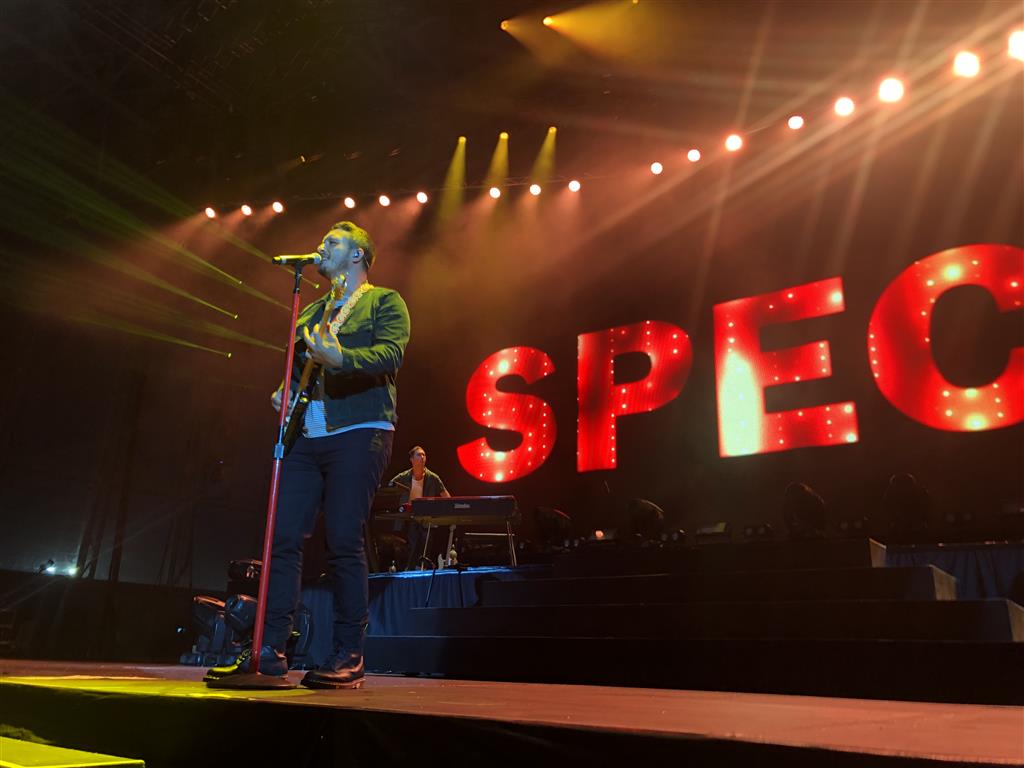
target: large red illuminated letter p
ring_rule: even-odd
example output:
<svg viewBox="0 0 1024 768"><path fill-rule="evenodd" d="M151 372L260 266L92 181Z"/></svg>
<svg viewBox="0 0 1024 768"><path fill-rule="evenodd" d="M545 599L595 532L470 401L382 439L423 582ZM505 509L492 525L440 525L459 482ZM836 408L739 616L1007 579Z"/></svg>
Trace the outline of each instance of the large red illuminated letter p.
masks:
<svg viewBox="0 0 1024 768"><path fill-rule="evenodd" d="M578 336L578 389L579 409L577 467L580 472L616 467L615 425L617 417L655 410L676 397L686 382L692 361L692 348L687 334L676 326L665 322L648 321L641 323ZM651 371L642 379L628 383L614 384L614 361L617 356L635 352L647 354Z"/></svg>

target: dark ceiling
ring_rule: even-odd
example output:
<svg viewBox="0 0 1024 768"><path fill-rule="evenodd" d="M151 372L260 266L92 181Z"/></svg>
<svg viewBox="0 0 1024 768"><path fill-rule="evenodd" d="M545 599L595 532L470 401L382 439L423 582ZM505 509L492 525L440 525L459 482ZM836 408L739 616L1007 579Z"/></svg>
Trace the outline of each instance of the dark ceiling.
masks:
<svg viewBox="0 0 1024 768"><path fill-rule="evenodd" d="M626 152L639 141L685 141L723 130L741 116L749 122L788 98L811 92L818 82L879 76L883 68L921 54L960 29L966 34L983 18L1008 10L1013 2L899 2L848 0L827 2L643 0L636 12L658 14L662 28L657 40L636 40L638 57L602 58L577 50L554 66L498 27L502 19L524 17L539 25L542 16L584 4L528 0L140 0L130 1L6 2L0 62L7 88L25 105L61 123L95 146L97 164L108 153L196 205L273 196L312 196L440 184L456 135L467 134L480 150L477 169L470 157L470 181L478 180L497 131L507 129L531 151L513 155L513 174L523 172L548 123L560 125L559 155L580 166L600 164L602 152Z"/></svg>

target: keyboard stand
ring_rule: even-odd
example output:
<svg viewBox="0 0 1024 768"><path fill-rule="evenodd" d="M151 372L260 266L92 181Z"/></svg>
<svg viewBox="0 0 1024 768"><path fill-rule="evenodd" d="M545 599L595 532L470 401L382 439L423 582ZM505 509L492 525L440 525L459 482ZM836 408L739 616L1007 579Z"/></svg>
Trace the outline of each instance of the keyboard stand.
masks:
<svg viewBox="0 0 1024 768"><path fill-rule="evenodd" d="M425 529L423 545L419 562L419 570L436 569L436 564L427 557L431 533L437 527L448 526L448 536L444 558L451 567L450 553L453 548L456 526L494 526L504 522L505 533L465 532L463 535L476 537L501 536L506 539L510 566L518 566L512 523L521 519L513 496L482 496L478 497L433 497L416 499L411 504L411 511L407 506L398 512L392 512L394 500L382 498L379 506L375 497L374 511L376 519L400 521L418 524ZM382 497L393 489L381 489L376 496Z"/></svg>
<svg viewBox="0 0 1024 768"><path fill-rule="evenodd" d="M510 567L514 567L518 565L514 542L514 536L510 520L505 521L506 533L474 532L464 531L463 536L482 538L487 537L502 537L506 539L508 550ZM427 518L424 539L424 545L420 560L420 570L424 570L424 563L428 562L427 553L429 545L430 532L435 526L432 518ZM453 547L456 524L452 523L448 526L449 531L445 555L445 560L449 563L449 554Z"/></svg>

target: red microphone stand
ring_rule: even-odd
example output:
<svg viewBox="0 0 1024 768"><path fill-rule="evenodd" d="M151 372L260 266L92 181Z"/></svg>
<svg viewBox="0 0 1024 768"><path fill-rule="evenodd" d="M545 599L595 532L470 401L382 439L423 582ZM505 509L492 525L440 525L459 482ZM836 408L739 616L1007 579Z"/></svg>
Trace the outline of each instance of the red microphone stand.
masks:
<svg viewBox="0 0 1024 768"><path fill-rule="evenodd" d="M293 303L283 379L282 403L279 413L278 437L273 454L273 466L268 500L266 525L263 546L261 572L258 591L257 605L250 663L250 672L228 675L209 682L208 687L239 689L289 689L297 687L284 676L266 675L259 672L260 654L263 643L266 602L269 585L273 538L276 516L281 468L285 454L284 445L285 423L288 399L284 394L290 392L295 346L295 333L300 307L300 293L303 263L295 263L294 271Z"/></svg>

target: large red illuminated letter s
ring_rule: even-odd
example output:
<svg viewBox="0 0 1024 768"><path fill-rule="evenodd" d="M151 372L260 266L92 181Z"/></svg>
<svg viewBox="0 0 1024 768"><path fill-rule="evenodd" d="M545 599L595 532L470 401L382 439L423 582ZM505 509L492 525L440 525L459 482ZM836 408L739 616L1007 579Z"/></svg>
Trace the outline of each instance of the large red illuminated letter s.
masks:
<svg viewBox="0 0 1024 768"><path fill-rule="evenodd" d="M517 432L522 435L522 444L509 451L493 451L484 437L458 447L457 454L462 468L477 479L498 483L520 478L539 468L552 452L556 436L555 417L548 402L531 395L502 392L497 389L497 382L505 376L519 376L530 384L553 373L554 367L549 357L541 350L529 347L514 347L501 350L486 358L476 370L467 385L466 402L468 413L476 422L486 427Z"/></svg>

